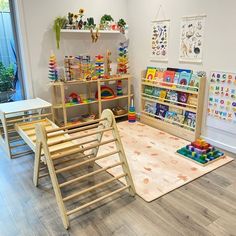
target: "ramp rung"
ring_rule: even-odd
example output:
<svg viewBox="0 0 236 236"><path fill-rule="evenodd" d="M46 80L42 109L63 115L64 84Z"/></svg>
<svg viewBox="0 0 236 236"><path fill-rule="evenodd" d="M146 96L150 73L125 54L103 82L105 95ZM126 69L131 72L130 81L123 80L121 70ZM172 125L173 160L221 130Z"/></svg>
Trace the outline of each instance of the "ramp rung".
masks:
<svg viewBox="0 0 236 236"><path fill-rule="evenodd" d="M64 151L66 152L60 153L60 152L53 155L51 155L51 157L53 160L63 157L74 154L86 151L100 146L113 142L117 140L115 137L114 139L112 139L105 141L95 144L91 145L88 147L83 148L79 148L74 150Z"/></svg>
<svg viewBox="0 0 236 236"><path fill-rule="evenodd" d="M82 135L80 134L81 135L77 135L72 137L57 141L52 142L48 142L48 146L51 146L61 144L65 142L66 142L74 140L79 139L93 135L106 132L107 131L109 131L113 129L112 127L110 128L102 129L98 131L99 130L92 132Z"/></svg>
<svg viewBox="0 0 236 236"><path fill-rule="evenodd" d="M129 186L125 186L121 188L112 192L101 197L94 200L79 207L69 211L66 213L67 215L68 216L79 211L96 203L114 195L123 191L131 187Z"/></svg>
<svg viewBox="0 0 236 236"><path fill-rule="evenodd" d="M76 164L66 167L59 169L58 169L55 171L56 173L57 174L73 169L81 166L88 163L93 162L97 160L102 159L111 155L113 155L119 153L119 152L117 149L116 151L110 152L94 158L89 159L85 161L81 162L77 164Z"/></svg>
<svg viewBox="0 0 236 236"><path fill-rule="evenodd" d="M107 180L93 186L81 191L68 196L62 199L64 202L72 199L86 193L96 189L110 183L123 177L127 175L125 174L121 174L121 175L114 177L111 178Z"/></svg>
<svg viewBox="0 0 236 236"><path fill-rule="evenodd" d="M84 175L71 180L67 181L63 183L59 184L60 189L61 188L74 183L82 180L88 177L90 177L94 175L98 174L102 172L104 172L108 170L123 164L123 162L118 162L118 163L105 167L89 173Z"/></svg>

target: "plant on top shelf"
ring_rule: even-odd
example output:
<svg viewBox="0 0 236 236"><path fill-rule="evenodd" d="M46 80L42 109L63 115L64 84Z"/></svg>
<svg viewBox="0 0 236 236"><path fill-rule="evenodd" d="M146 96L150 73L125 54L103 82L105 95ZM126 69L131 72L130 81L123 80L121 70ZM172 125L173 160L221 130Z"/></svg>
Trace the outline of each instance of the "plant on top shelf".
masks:
<svg viewBox="0 0 236 236"><path fill-rule="evenodd" d="M15 78L13 65L8 66L10 67L5 67L1 61L0 63L0 92L3 92L8 91L6 92L13 91L14 89L14 80Z"/></svg>
<svg viewBox="0 0 236 236"><path fill-rule="evenodd" d="M56 36L57 48L58 50L60 47L60 37L61 32L60 32L62 28L64 28L67 22L67 19L64 17L58 17L54 20L54 24L53 28Z"/></svg>
<svg viewBox="0 0 236 236"><path fill-rule="evenodd" d="M112 21L113 22L114 21L112 17L110 16L112 15L108 15L106 14L102 16L100 20L100 29L104 30L108 30L110 29L110 25Z"/></svg>
<svg viewBox="0 0 236 236"><path fill-rule="evenodd" d="M81 8L79 11L80 21L79 19L78 25L78 29L82 29L84 25L83 19L84 13L84 9Z"/></svg>
<svg viewBox="0 0 236 236"><path fill-rule="evenodd" d="M124 20L124 19L121 18L121 20L120 18L117 24L120 31L120 32L124 34L125 33L125 29L126 23Z"/></svg>

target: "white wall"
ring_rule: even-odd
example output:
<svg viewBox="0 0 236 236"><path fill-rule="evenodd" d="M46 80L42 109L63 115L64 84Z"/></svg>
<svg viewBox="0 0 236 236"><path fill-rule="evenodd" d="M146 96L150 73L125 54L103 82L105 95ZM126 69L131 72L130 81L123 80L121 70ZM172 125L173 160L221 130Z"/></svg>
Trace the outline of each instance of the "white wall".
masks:
<svg viewBox="0 0 236 236"><path fill-rule="evenodd" d="M236 0L230 0L225 1L219 0L151 0L147 1L139 0L128 0L128 12L130 47L130 53L131 71L135 78L134 82L135 92L135 103L138 109L140 102L140 71L144 69L148 66L165 66L184 68L190 68L194 70L205 70L208 74L212 70L236 72L236 65L235 61L236 49L235 36L236 38L236 30L235 26L236 18L235 12L236 6ZM180 21L182 16L193 15L199 14L207 14L203 60L203 64L199 65L178 63L180 33ZM151 38L151 22L156 16L160 3L162 6L160 13L160 17L165 17L171 19L169 46L169 59L168 63L149 62ZM204 123L202 130L203 135L211 141L213 140L215 144L236 153L236 135L229 134L217 129L208 127ZM207 95L207 88L206 90L205 109L204 116L206 119Z"/></svg>
<svg viewBox="0 0 236 236"><path fill-rule="evenodd" d="M77 55L79 54L88 53L92 55L104 54L108 48L113 52L113 57L114 59L117 53L118 43L124 38L120 35L102 35L100 40L97 44L92 44L90 34L83 35L81 34L61 34L61 46L60 50L56 50L56 43L54 33L52 29L54 19L58 16L67 16L67 12L78 12L80 8L84 8L86 17L95 17L95 23L98 23L102 15L107 14L111 14L115 21L121 18L127 19L127 0L121 0L118 1L114 0L49 0L15 0L17 8L22 44L23 57L26 67L24 73L28 90L27 93L28 97L35 97L37 96L50 101L51 97L48 84L48 64L51 48L57 56L58 64L63 66L63 59L65 55Z"/></svg>

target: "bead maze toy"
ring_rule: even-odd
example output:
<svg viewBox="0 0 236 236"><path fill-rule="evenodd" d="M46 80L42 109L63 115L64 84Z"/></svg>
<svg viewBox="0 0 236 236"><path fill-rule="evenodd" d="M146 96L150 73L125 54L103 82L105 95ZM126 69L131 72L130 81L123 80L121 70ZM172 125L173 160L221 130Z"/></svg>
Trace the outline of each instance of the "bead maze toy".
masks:
<svg viewBox="0 0 236 236"><path fill-rule="evenodd" d="M49 63L49 74L48 76L49 80L53 81L57 81L58 79L58 72L56 58L55 54L52 52L50 56Z"/></svg>
<svg viewBox="0 0 236 236"><path fill-rule="evenodd" d="M100 79L104 78L104 58L103 56L99 54L99 55L96 56L95 59L96 57L95 64L95 75L96 75L98 79Z"/></svg>
<svg viewBox="0 0 236 236"><path fill-rule="evenodd" d="M118 62L118 66L117 70L118 74L127 74L128 72L128 46L125 42L123 43L121 42L118 50L119 52L119 56L117 60Z"/></svg>
<svg viewBox="0 0 236 236"><path fill-rule="evenodd" d="M64 60L65 76L66 81L70 81L72 80L71 67L73 65L74 57L72 56L65 56Z"/></svg>
<svg viewBox="0 0 236 236"><path fill-rule="evenodd" d="M177 153L184 157L193 161L198 164L205 166L215 161L220 159L220 158L224 157L224 153L218 150L214 147L202 139L198 139L194 142L191 142L191 144L187 145L184 147L178 150L177 149Z"/></svg>
<svg viewBox="0 0 236 236"><path fill-rule="evenodd" d="M112 64L111 57L111 51L108 50L106 54L106 72L105 70L106 74L106 77L109 78L110 78L111 74L111 69L112 71L111 66L111 62Z"/></svg>
<svg viewBox="0 0 236 236"><path fill-rule="evenodd" d="M128 116L128 120L131 124L132 123L136 122L136 113L133 100L132 98L131 102L131 106L129 108Z"/></svg>

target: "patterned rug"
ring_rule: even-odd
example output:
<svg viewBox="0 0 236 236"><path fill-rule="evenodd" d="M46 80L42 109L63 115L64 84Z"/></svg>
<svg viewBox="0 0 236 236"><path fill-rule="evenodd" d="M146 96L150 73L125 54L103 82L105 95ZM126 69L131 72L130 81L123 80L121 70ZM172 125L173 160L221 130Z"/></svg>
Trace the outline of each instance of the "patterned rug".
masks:
<svg viewBox="0 0 236 236"><path fill-rule="evenodd" d="M176 189L213 170L228 163L233 160L233 158L225 157L204 167L199 165L176 154L176 150L188 144L188 141L181 139L159 130L138 122L132 124L126 121L117 124L120 134L136 190L137 194L146 201L149 202L164 195L165 194ZM97 164L103 167L119 162L118 155L114 155L113 158L105 158L97 161ZM115 144L108 144L100 147L98 154L99 155L116 150L115 149ZM112 175L116 176L123 173L120 166L107 171ZM111 138L111 133L106 132L103 137L103 141ZM120 179L121 181L125 181L125 179Z"/></svg>

